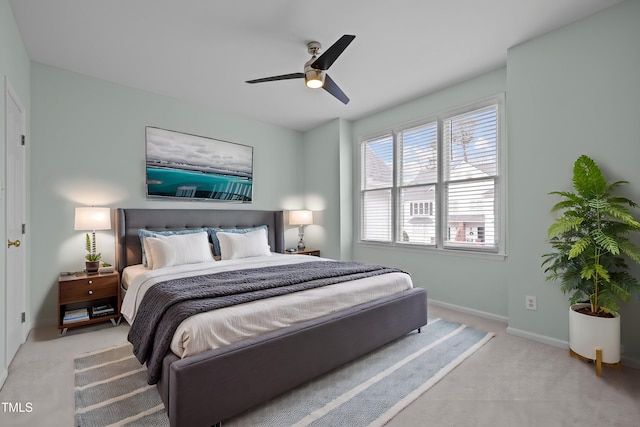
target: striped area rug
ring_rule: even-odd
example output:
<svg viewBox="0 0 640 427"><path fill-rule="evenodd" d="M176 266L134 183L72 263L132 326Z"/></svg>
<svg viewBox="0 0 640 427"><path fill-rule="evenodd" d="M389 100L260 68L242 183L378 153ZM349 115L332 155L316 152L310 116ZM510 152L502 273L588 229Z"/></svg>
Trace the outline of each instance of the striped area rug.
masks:
<svg viewBox="0 0 640 427"><path fill-rule="evenodd" d="M422 333L413 332L376 351L274 399L244 414L224 422L224 426L263 426L288 427L349 425L354 426L382 426L405 407L430 388L488 341L495 335L456 323L430 317L428 325L422 328ZM156 388L146 384L146 373L132 354L130 344L118 346L82 355L75 359L76 403L76 426L168 426L168 420Z"/></svg>
<svg viewBox="0 0 640 427"><path fill-rule="evenodd" d="M141 366L133 354L131 344L128 343L84 354L74 359L75 387L75 426L81 427L116 426L169 426L169 422L162 402L155 385L147 385L146 366Z"/></svg>

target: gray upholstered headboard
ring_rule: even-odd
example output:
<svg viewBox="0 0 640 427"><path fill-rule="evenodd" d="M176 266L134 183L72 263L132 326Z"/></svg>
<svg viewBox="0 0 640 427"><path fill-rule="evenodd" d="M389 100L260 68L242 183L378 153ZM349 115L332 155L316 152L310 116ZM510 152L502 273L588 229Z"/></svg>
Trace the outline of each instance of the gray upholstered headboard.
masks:
<svg viewBox="0 0 640 427"><path fill-rule="evenodd" d="M119 208L116 212L116 267L120 273L127 266L141 263L142 251L138 231L141 228L152 230L167 230L190 229L206 227L229 228L242 228L267 225L268 229L268 240L272 251L280 253L284 251L284 219L283 211L227 210L197 209L125 209Z"/></svg>

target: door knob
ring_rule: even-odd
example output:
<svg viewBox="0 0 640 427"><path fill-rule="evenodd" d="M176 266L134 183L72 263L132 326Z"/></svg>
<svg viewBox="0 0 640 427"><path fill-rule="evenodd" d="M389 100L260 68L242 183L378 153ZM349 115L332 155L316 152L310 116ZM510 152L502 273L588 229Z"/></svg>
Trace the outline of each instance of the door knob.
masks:
<svg viewBox="0 0 640 427"><path fill-rule="evenodd" d="M7 247L15 246L16 248L20 246L21 244L20 240L16 240L14 241L8 240Z"/></svg>

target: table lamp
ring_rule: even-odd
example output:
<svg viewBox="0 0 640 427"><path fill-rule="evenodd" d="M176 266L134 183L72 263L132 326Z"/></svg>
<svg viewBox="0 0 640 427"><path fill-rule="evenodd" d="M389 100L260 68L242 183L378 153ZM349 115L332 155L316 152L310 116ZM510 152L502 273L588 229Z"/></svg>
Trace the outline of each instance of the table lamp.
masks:
<svg viewBox="0 0 640 427"><path fill-rule="evenodd" d="M86 249L88 253L85 257L86 261L93 263L94 268L90 268L87 264L87 272L97 272L99 268L99 262L102 255L96 251L96 241L95 230L107 230L111 229L111 213L110 208L94 207L77 207L75 210L75 218L74 229L77 230L91 231L91 238L87 232L86 239Z"/></svg>
<svg viewBox="0 0 640 427"><path fill-rule="evenodd" d="M313 218L312 211L308 210L298 210L294 211L289 211L289 225L299 225L299 234L300 240L297 246L298 251L303 251L306 246L303 240L304 232L304 226L307 225L313 224Z"/></svg>

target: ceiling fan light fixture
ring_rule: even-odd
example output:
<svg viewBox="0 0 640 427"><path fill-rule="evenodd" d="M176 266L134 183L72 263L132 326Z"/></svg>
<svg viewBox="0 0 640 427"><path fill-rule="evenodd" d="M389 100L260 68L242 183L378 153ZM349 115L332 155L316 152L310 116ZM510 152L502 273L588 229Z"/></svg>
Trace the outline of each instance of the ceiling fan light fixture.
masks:
<svg viewBox="0 0 640 427"><path fill-rule="evenodd" d="M320 88L324 86L324 72L321 70L312 69L312 68L305 71L305 82L307 87L315 89Z"/></svg>
<svg viewBox="0 0 640 427"><path fill-rule="evenodd" d="M327 51L318 56L321 46L320 42L312 41L307 43L307 52L313 56L305 63L303 72L293 73L262 78L247 81L245 82L250 84L293 79L305 79L305 85L310 88L315 89L322 88L345 105L349 103L349 99L346 95L326 72L351 42L355 39L355 35L343 35L340 39L333 44Z"/></svg>

